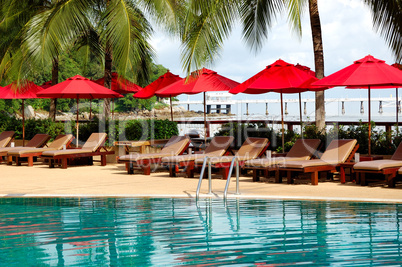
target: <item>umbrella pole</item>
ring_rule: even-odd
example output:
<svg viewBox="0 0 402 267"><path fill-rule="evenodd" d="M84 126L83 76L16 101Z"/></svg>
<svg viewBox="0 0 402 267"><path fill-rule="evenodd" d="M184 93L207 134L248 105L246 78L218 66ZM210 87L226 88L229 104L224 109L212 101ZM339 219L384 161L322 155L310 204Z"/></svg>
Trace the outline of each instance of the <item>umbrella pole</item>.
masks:
<svg viewBox="0 0 402 267"><path fill-rule="evenodd" d="M25 112L24 103L24 99L22 99L22 134L23 142L23 146L25 146L25 114L24 110Z"/></svg>
<svg viewBox="0 0 402 267"><path fill-rule="evenodd" d="M78 110L79 104L79 99L77 96L77 104L76 119L76 147L78 147L78 135L79 129L78 131L79 125L79 121L78 123L79 118L79 114Z"/></svg>
<svg viewBox="0 0 402 267"><path fill-rule="evenodd" d="M203 102L204 106L204 133L205 131L204 138L204 142L206 148L207 142L207 129L206 114L206 92L203 92L204 104Z"/></svg>
<svg viewBox="0 0 402 267"><path fill-rule="evenodd" d="M398 110L399 107L398 102L398 88L396 88L396 126L397 134L399 134L399 125Z"/></svg>
<svg viewBox="0 0 402 267"><path fill-rule="evenodd" d="M172 101L172 97L170 97L170 101L171 115L171 121L173 121L173 110Z"/></svg>
<svg viewBox="0 0 402 267"><path fill-rule="evenodd" d="M371 104L370 106L371 100L371 90L369 85L368 88L368 154L370 157L371 153Z"/></svg>
<svg viewBox="0 0 402 267"><path fill-rule="evenodd" d="M91 120L92 114L92 99L90 99L90 111L89 120Z"/></svg>
<svg viewBox="0 0 402 267"><path fill-rule="evenodd" d="M112 100L112 121L114 117L114 103L115 105L114 101L114 97Z"/></svg>
<svg viewBox="0 0 402 267"><path fill-rule="evenodd" d="M302 140L303 138L303 133L302 118L302 109L301 94L299 91L299 107L300 119L301 135Z"/></svg>
<svg viewBox="0 0 402 267"><path fill-rule="evenodd" d="M281 99L281 114L282 130L282 153L284 153L284 122L283 107L283 94L281 91L280 95Z"/></svg>

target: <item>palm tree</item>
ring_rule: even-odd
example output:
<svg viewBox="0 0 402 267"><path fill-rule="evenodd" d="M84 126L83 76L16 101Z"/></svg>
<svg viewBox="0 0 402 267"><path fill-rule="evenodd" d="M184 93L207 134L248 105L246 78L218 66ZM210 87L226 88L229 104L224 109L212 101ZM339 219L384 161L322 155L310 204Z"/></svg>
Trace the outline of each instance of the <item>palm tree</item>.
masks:
<svg viewBox="0 0 402 267"><path fill-rule="evenodd" d="M20 45L23 39L25 27L30 20L37 14L51 8L52 6L52 1L46 0L21 1L13 0L2 0L0 4L2 8L0 30L3 33L2 36L7 36L7 38L2 38L3 41L0 45L1 55L0 53L1 63L1 73L3 77L8 76L9 80L21 79L21 77L17 74L17 78L12 77L9 70L10 66L14 64L13 58L18 59L20 55ZM56 56L52 62L52 85L57 84L58 82L58 60ZM49 118L55 120L56 108L56 100L51 100ZM31 64L25 64L31 66Z"/></svg>
<svg viewBox="0 0 402 267"><path fill-rule="evenodd" d="M95 54L104 58L105 70L105 86L110 88L112 67L116 67L118 74L125 76L127 70L135 73L139 79L148 79L149 62L153 55L149 40L152 29L141 9L146 11L149 15L159 23L165 23L167 31L173 32L178 28L177 19L180 17L176 14L184 14L179 10L184 6L181 0L156 0L152 1L114 0L54 0L50 9L40 11L26 23L23 32L23 40L18 50L7 58L3 58L1 68L21 79L29 73L31 64L46 64L46 62L57 62L57 58L61 51L67 51L75 47L85 48ZM105 109L107 118L110 112L110 107L106 101Z"/></svg>
<svg viewBox="0 0 402 267"><path fill-rule="evenodd" d="M316 78L323 78L324 72L323 46L322 42L320 20L317 0L224 0L220 1L204 0L191 0L189 6L185 30L183 34L183 59L184 69L189 73L193 70L213 62L222 48L223 42L230 33L234 23L239 19L243 25L243 36L250 48L257 52L261 48L268 36L268 28L271 27L276 15L287 10L290 23L295 31L301 34L301 15L305 7L309 9L313 43ZM398 61L402 60L402 9L400 0L362 0L365 4L369 6L373 15L374 26L386 40ZM316 124L319 129L323 129L325 125L324 93L319 91L316 95Z"/></svg>

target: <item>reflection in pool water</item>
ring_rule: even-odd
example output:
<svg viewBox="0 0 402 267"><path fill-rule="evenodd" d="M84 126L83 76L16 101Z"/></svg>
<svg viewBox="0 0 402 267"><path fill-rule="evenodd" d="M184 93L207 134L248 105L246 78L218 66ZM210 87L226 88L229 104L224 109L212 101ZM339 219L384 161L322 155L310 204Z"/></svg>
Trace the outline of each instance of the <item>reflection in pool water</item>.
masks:
<svg viewBox="0 0 402 267"><path fill-rule="evenodd" d="M156 266L193 265L226 265L231 264L241 266L264 265L293 265L297 264L310 266L339 265L402 265L402 249L400 237L400 222L402 214L402 205L363 203L296 201L252 200L230 200L226 203L221 200L202 199L197 202L193 199L145 198L69 199L47 198L2 198L0 202L0 266L30 266L49 265L53 266L114 265Z"/></svg>

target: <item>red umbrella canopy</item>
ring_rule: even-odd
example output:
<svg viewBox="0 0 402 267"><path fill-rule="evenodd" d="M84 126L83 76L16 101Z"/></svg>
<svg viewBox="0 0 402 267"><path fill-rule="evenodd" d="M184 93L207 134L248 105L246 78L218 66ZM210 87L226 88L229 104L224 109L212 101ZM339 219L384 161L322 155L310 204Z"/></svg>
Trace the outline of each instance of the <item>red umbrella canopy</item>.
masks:
<svg viewBox="0 0 402 267"><path fill-rule="evenodd" d="M143 89L143 88L132 82L119 76L118 73L114 72L112 74L112 80L111 89L116 92L120 94L124 94L133 93L137 92ZM94 82L102 86L104 85L104 78L100 78Z"/></svg>
<svg viewBox="0 0 402 267"><path fill-rule="evenodd" d="M402 65L397 63L392 64L391 66L396 68L400 70L402 70Z"/></svg>
<svg viewBox="0 0 402 267"><path fill-rule="evenodd" d="M107 98L115 98L122 97L120 94L102 86L86 78L79 75L69 78L63 82L57 84L47 89L42 91L37 94L38 97L55 98L77 98L84 99Z"/></svg>
<svg viewBox="0 0 402 267"><path fill-rule="evenodd" d="M316 90L311 87L311 83L318 81L318 79L306 72L298 68L291 64L280 59L278 60L244 82L228 92L235 94L240 93L255 94L259 94L267 92L290 93L297 93L309 90Z"/></svg>
<svg viewBox="0 0 402 267"><path fill-rule="evenodd" d="M38 98L37 93L43 90L43 88L38 86L32 82L31 81L27 81L23 83L19 86L18 87L16 82L14 82L0 89L0 99L27 99Z"/></svg>
<svg viewBox="0 0 402 267"><path fill-rule="evenodd" d="M322 86L346 86L349 88L368 88L368 86L380 86L377 88L396 87L402 85L402 72L396 68L385 63L385 61L377 59L370 55L356 61L352 64L314 83L313 85Z"/></svg>
<svg viewBox="0 0 402 267"><path fill-rule="evenodd" d="M312 76L316 77L315 76L315 72L310 69L309 67L302 65L298 63L298 64L295 65L295 67L303 71L304 71Z"/></svg>
<svg viewBox="0 0 402 267"><path fill-rule="evenodd" d="M46 89L52 86L52 81L46 81L48 82L44 82L40 87L43 87L41 88Z"/></svg>
<svg viewBox="0 0 402 267"><path fill-rule="evenodd" d="M160 94L159 92L164 88L182 79L179 75L172 74L169 70L168 71L153 82L138 92L133 96L136 98L146 99L156 95L154 96L163 97L170 97L173 95L168 95Z"/></svg>
<svg viewBox="0 0 402 267"><path fill-rule="evenodd" d="M159 91L160 94L165 95L171 95L175 96L181 94L197 94L202 92L217 91L228 91L233 88L239 85L239 83L230 79L220 75L216 72L205 68L194 72L187 78L189 79L184 78L170 85Z"/></svg>

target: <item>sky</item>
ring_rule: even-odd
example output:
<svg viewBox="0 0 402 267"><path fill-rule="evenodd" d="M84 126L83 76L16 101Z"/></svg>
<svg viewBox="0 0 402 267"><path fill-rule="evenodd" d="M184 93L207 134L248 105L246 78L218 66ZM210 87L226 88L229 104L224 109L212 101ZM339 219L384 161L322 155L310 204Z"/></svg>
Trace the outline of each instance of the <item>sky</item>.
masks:
<svg viewBox="0 0 402 267"><path fill-rule="evenodd" d="M385 60L389 64L393 64L395 59L383 38L374 29L370 10L359 0L319 0L318 5L320 14L323 38L325 76L329 75L351 64L356 60L370 54L379 59ZM252 52L242 39L242 34L239 26L234 29L229 39L225 41L220 57L211 65L206 67L216 71L220 74L239 82L244 81L278 59L294 64L298 63L309 67L314 70L314 59L310 26L308 10L305 11L302 22L303 33L301 38L292 32L285 14L278 16L277 21L273 26L265 43L261 50L257 53ZM180 42L165 34L161 31L157 30L151 42L157 54L156 63L168 67L170 71L183 77L184 73L180 60ZM325 91L325 98L356 97L367 98L367 90L355 90L336 88ZM240 94L233 97L233 99L258 99L262 98L271 99L278 99L278 94L270 93L263 96L256 96ZM372 90L372 97L395 97L395 89ZM349 103L346 108L354 114L360 115L360 103L353 105ZM392 109L392 103L386 104L382 116L395 113ZM265 105L260 107L251 113L265 113ZM314 93L303 93L303 98L308 99L314 98ZM295 99L299 96L295 95L286 95L284 99ZM289 110L297 110L298 106L289 104ZM191 100L199 100L202 96L191 96ZM313 106L309 107L309 114L313 116ZM327 105L327 114L334 109ZM186 100L188 96L184 95L178 100ZM378 108L378 103L373 103L372 108ZM336 108L339 114L339 102Z"/></svg>

